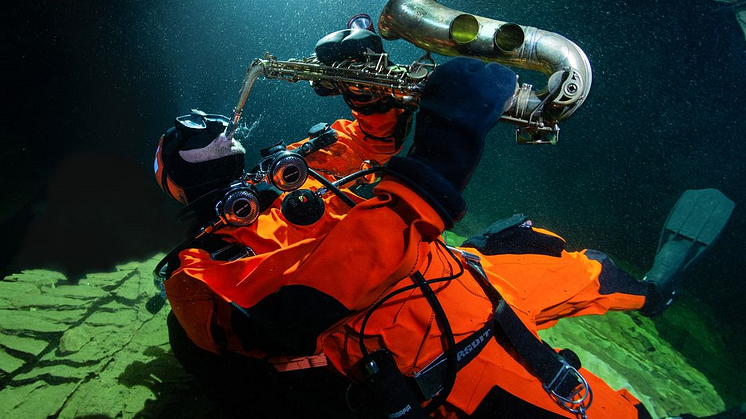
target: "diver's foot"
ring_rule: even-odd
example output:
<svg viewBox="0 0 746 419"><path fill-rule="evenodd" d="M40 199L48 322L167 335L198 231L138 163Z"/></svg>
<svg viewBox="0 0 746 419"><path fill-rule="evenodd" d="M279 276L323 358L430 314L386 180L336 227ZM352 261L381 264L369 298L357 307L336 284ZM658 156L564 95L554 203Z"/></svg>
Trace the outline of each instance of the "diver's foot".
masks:
<svg viewBox="0 0 746 419"><path fill-rule="evenodd" d="M645 276L644 281L652 283L661 290L661 294L666 295L671 295L680 284L680 277L685 265L692 255L692 248L694 247L691 240L681 237L676 237L663 245L655 258L654 264L651 270Z"/></svg>
<svg viewBox="0 0 746 419"><path fill-rule="evenodd" d="M736 204L716 189L702 189L700 190L688 190L684 192L670 213L662 231L659 247L652 268L642 281L650 285L650 294L640 312L644 315L651 316L659 314L672 303L683 277L683 272L715 242L727 223Z"/></svg>
<svg viewBox="0 0 746 419"><path fill-rule="evenodd" d="M650 284L650 290L644 306L640 311L644 315L651 317L662 313L673 301L684 276L683 271L684 266L690 253L691 245L691 241L683 238L678 238L664 244L656 256L652 269L647 273L643 279L644 283Z"/></svg>

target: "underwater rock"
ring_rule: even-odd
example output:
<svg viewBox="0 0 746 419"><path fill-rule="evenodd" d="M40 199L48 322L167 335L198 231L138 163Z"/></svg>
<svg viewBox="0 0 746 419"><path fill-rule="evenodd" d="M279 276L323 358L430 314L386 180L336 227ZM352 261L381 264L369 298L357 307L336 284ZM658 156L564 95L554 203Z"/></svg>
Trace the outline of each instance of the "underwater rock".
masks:
<svg viewBox="0 0 746 419"><path fill-rule="evenodd" d="M6 387L0 391L0 416L6 418L26 418L31 419L52 417L58 411L68 394L74 391L76 385L73 383L67 383L56 385L50 385L42 381L38 381L30 384L19 387Z"/></svg>
<svg viewBox="0 0 746 419"><path fill-rule="evenodd" d="M48 311L44 310L40 311L33 308L26 311L8 310L0 309L0 329L11 331L50 332L60 332L66 330L70 324L81 318L86 310Z"/></svg>
<svg viewBox="0 0 746 419"><path fill-rule="evenodd" d="M84 379L89 373L86 368L82 368L78 365L53 364L45 366L46 362L38 363L34 368L27 372L19 374L14 377L14 385L39 381L44 381L50 384L58 382L75 382Z"/></svg>
<svg viewBox="0 0 746 419"><path fill-rule="evenodd" d="M49 286L53 286L68 279L63 274L53 271L38 269L30 269L28 270L23 270L22 272L9 275L3 278L0 282L11 283L20 283L29 285L37 288L41 288Z"/></svg>
<svg viewBox="0 0 746 419"><path fill-rule="evenodd" d="M614 389L626 388L641 401L655 417L664 417L687 413L703 416L710 415L724 410L724 402L707 378L702 373L695 369L666 341L660 337L652 321L636 313L610 312L602 316L587 316L563 319L554 327L539 332L542 338L554 347L572 349L580 358L584 367L605 380Z"/></svg>
<svg viewBox="0 0 746 419"><path fill-rule="evenodd" d="M18 336L2 333L4 334L0 334L0 346L29 355L38 355L49 345L45 341L37 339Z"/></svg>
<svg viewBox="0 0 746 419"><path fill-rule="evenodd" d="M26 363L22 360L4 352L0 352L0 371L7 373L11 373L15 371Z"/></svg>
<svg viewBox="0 0 746 419"><path fill-rule="evenodd" d="M65 331L60 339L58 350L61 354L65 354L77 352L81 350L81 348L90 342L94 339L95 328L86 324L71 328Z"/></svg>
<svg viewBox="0 0 746 419"><path fill-rule="evenodd" d="M0 417L46 418L101 417L210 417L205 407L189 406L182 415L171 416L169 412L180 412L186 396L203 406L210 406L191 377L187 376L169 350L165 309L154 315L145 309L145 302L155 294L151 272L159 258L150 261L117 266L114 272L88 274L75 285L69 284L63 275L37 270L11 275L0 281L0 364Z"/></svg>
<svg viewBox="0 0 746 419"><path fill-rule="evenodd" d="M19 320L18 316L10 314L5 321L0 321L0 328L4 329L0 336L0 371L9 374L16 371L26 364L25 357L38 355L49 345L45 340L17 335L20 330L13 330L14 326ZM0 301L0 307L9 306L5 301ZM57 329L47 323L45 329ZM17 323L14 328L19 329ZM25 329L19 332L24 333ZM12 311L9 313L16 313Z"/></svg>

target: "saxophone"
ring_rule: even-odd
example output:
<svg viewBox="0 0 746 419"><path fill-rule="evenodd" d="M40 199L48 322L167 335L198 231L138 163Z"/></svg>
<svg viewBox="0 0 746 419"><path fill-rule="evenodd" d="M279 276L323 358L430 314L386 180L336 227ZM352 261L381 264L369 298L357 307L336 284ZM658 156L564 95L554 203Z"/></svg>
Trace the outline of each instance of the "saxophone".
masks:
<svg viewBox="0 0 746 419"><path fill-rule="evenodd" d="M589 93L592 81L592 72L588 58L576 44L560 35L536 28L477 16L447 8L431 0L389 0L380 15L378 25L381 36L389 40L402 38L426 51L425 55L409 65L391 64L387 55L368 52L363 60L348 60L328 65L322 63L314 56L282 61L268 53L262 58L254 60L247 70L227 132L229 138L233 136L244 105L255 81L261 76L293 82L306 81L340 93L370 94L376 97L391 97L404 107L416 109L426 82L436 65L429 53L436 53L449 56L466 56L499 63L512 67L539 71L547 77L547 84L540 91L525 82L517 89L510 106L499 119L516 125L516 141L523 144L556 144L559 133L559 123L570 116L583 104Z"/></svg>

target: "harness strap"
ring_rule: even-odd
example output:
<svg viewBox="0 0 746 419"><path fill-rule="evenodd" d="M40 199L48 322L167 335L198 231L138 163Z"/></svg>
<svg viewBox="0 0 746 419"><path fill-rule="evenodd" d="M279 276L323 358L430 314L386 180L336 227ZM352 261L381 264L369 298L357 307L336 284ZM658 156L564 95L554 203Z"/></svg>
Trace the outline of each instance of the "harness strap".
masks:
<svg viewBox="0 0 746 419"><path fill-rule="evenodd" d="M509 305L502 301L495 312L493 319L500 327L501 332L510 344L516 351L525 365L533 375L540 379L546 391L554 396L561 398L571 399L578 394L578 387L587 387L587 383L574 366L570 365L563 357L529 331Z"/></svg>

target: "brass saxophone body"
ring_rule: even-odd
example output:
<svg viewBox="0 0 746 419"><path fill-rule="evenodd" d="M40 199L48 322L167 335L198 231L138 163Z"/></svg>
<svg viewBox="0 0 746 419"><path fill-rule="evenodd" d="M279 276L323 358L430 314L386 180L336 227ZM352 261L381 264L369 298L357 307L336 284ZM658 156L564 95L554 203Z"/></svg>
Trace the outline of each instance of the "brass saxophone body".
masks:
<svg viewBox="0 0 746 419"><path fill-rule="evenodd" d="M396 64L390 64L387 53L366 52L364 60L347 60L329 65L322 63L313 55L299 59L280 60L267 52L263 58L254 60L247 70L241 87L239 100L234 110L226 135L231 139L235 132L243 108L255 81L262 76L268 79L284 80L292 83L303 81L321 85L327 90L342 93L369 94L375 97L391 97L402 107L416 109L426 82L436 65L427 55L407 66Z"/></svg>
<svg viewBox="0 0 746 419"><path fill-rule="evenodd" d="M500 63L507 66L540 71L547 76L547 85L537 92L530 84L523 84L516 90L510 108L502 115L501 120L515 124L517 142L522 143L541 144L557 142L559 131L558 123L572 115L588 96L592 80L592 71L587 57L577 45L560 35L539 29L477 16L450 9L431 0L389 0L380 15L378 25L382 37L389 40L402 38L425 50L426 55L407 66L390 63L387 54L366 53L364 60L348 60L327 65L318 61L314 55L305 58L282 61L267 53L264 58L254 60L247 71L227 134L231 138L235 131L244 105L255 80L260 76L292 82L307 81L337 92L367 93L379 97L390 96L402 106L416 109L425 84L436 66L429 54L433 52L450 56L467 56Z"/></svg>

